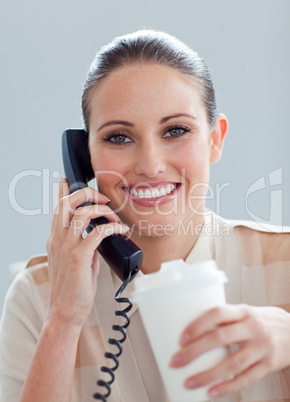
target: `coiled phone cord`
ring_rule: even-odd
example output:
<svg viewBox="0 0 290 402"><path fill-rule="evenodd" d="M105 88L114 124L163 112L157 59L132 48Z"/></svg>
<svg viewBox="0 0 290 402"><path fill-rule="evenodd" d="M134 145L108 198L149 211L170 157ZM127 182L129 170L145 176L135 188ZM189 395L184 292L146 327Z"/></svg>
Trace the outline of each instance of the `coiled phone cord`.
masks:
<svg viewBox="0 0 290 402"><path fill-rule="evenodd" d="M99 380L97 381L97 385L101 386L106 388L106 394L94 393L92 398L101 400L104 402L106 402L111 392L111 386L115 379L114 371L118 368L119 364L119 360L118 359L122 353L123 349L121 344L126 340L127 336L126 329L130 323L130 319L128 313L132 308L132 303L130 299L124 297L120 297L122 293L127 286L131 279L131 272L129 272L129 276L123 283L116 293L115 300L119 303L128 303L128 306L122 310L116 310L114 315L121 316L126 320L125 324L121 325L113 325L113 330L121 333L123 337L119 340L112 338L108 339L109 344L117 346L119 350L118 352L114 354L110 352L106 352L105 355L106 358L113 360L115 365L113 367L109 368L105 366L101 366L101 371L109 374L111 377L109 381Z"/></svg>

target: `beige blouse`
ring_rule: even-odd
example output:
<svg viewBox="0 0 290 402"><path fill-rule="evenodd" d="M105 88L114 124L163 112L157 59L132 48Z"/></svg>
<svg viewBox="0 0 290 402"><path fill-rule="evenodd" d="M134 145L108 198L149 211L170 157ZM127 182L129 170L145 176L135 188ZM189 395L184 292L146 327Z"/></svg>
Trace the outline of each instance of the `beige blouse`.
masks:
<svg viewBox="0 0 290 402"><path fill-rule="evenodd" d="M226 220L209 212L202 233L186 260L189 264L212 258L216 260L219 268L225 271L229 281L226 285L226 298L228 303L246 303L254 305L269 305L281 307L290 313L290 230L286 228L285 233L276 234L274 228L267 228L247 222L235 222ZM27 264L27 268L17 275L8 292L1 322L0 335L0 401L17 402L42 326L48 304L49 286L47 262L46 256L39 256L31 259ZM116 289L122 284L102 260L98 286L98 290L93 308L81 332L76 359L72 398L72 402L88 401L93 400L92 394L98 390L96 379L106 379L106 374L100 372L100 366L109 364L104 357L105 350L114 351L113 346L108 345L107 340L117 334L112 329L112 324L118 323L119 318L115 316L115 311L118 306L114 299ZM123 346L123 351L109 401L140 402L164 402L169 400L165 390L137 308L136 306L130 311L131 323L128 329L128 337ZM233 395L218 399L223 402L234 401L290 401L290 368L279 372L271 373L253 385ZM129 296L134 286L133 280L122 295ZM163 319L170 313L165 312Z"/></svg>

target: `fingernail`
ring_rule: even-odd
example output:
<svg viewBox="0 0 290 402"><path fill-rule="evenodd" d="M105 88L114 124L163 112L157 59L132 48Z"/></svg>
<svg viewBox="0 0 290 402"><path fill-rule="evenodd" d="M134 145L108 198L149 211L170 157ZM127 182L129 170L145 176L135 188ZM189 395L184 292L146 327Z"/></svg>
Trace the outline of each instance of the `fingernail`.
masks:
<svg viewBox="0 0 290 402"><path fill-rule="evenodd" d="M104 199L108 202L112 201L107 197L107 196L102 193L99 193L98 196Z"/></svg>
<svg viewBox="0 0 290 402"><path fill-rule="evenodd" d="M210 397L213 397L214 398L219 396L220 394L218 389L214 389L210 391L209 392Z"/></svg>
<svg viewBox="0 0 290 402"><path fill-rule="evenodd" d="M185 387L189 389L193 389L197 387L198 385L197 381L193 378L189 378L191 379L186 380L185 385Z"/></svg>
<svg viewBox="0 0 290 402"><path fill-rule="evenodd" d="M177 354L173 356L170 362L170 366L173 367L177 367L179 366L181 362L181 358L180 358L179 354Z"/></svg>
<svg viewBox="0 0 290 402"><path fill-rule="evenodd" d="M131 229L126 225L122 224L121 227L122 225L122 230L125 232L129 231Z"/></svg>
<svg viewBox="0 0 290 402"><path fill-rule="evenodd" d="M66 177L62 176L61 175L60 181L59 185L60 183L60 185L66 183L67 183L67 181Z"/></svg>
<svg viewBox="0 0 290 402"><path fill-rule="evenodd" d="M185 333L181 335L180 341L181 345L183 345L187 344L190 340L190 335L187 333Z"/></svg>

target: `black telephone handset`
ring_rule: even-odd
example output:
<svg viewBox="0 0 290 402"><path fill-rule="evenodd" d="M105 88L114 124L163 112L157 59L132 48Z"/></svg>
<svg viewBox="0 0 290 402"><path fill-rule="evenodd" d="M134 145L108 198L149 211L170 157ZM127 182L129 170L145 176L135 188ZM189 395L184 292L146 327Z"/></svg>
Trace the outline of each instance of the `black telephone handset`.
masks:
<svg viewBox="0 0 290 402"><path fill-rule="evenodd" d="M65 175L68 181L69 188L71 193L85 187L90 180L95 176L91 165L88 147L88 135L86 131L79 129L68 129L64 131L62 138L62 150ZM132 280L140 269L143 257L142 251L129 239L125 236L120 234L113 234L102 241L98 248L99 252L110 267L123 282L131 275L130 280ZM88 233L97 225L108 223L108 220L104 217L92 219L86 231Z"/></svg>

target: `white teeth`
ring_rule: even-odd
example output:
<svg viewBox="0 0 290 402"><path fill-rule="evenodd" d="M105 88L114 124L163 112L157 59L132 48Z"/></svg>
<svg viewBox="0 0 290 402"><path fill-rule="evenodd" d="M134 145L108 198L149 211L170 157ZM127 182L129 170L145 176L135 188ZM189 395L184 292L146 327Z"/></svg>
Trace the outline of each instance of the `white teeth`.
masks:
<svg viewBox="0 0 290 402"><path fill-rule="evenodd" d="M172 192L176 189L176 185L174 184L168 184L168 185L160 187L159 189L155 187L153 188L147 188L143 191L142 189L131 189L130 192L132 195L141 198L156 198L164 196L171 193Z"/></svg>
<svg viewBox="0 0 290 402"><path fill-rule="evenodd" d="M145 198L152 198L152 194L150 190L149 189L145 189Z"/></svg>
<svg viewBox="0 0 290 402"><path fill-rule="evenodd" d="M154 188L152 192L153 194L153 198L157 198L160 197L160 193L158 189L156 188Z"/></svg>
<svg viewBox="0 0 290 402"><path fill-rule="evenodd" d="M171 185L167 185L166 188L166 193L169 194L173 191L172 190Z"/></svg>
<svg viewBox="0 0 290 402"><path fill-rule="evenodd" d="M160 196L165 196L167 194L165 188L163 187L161 187L160 192Z"/></svg>

